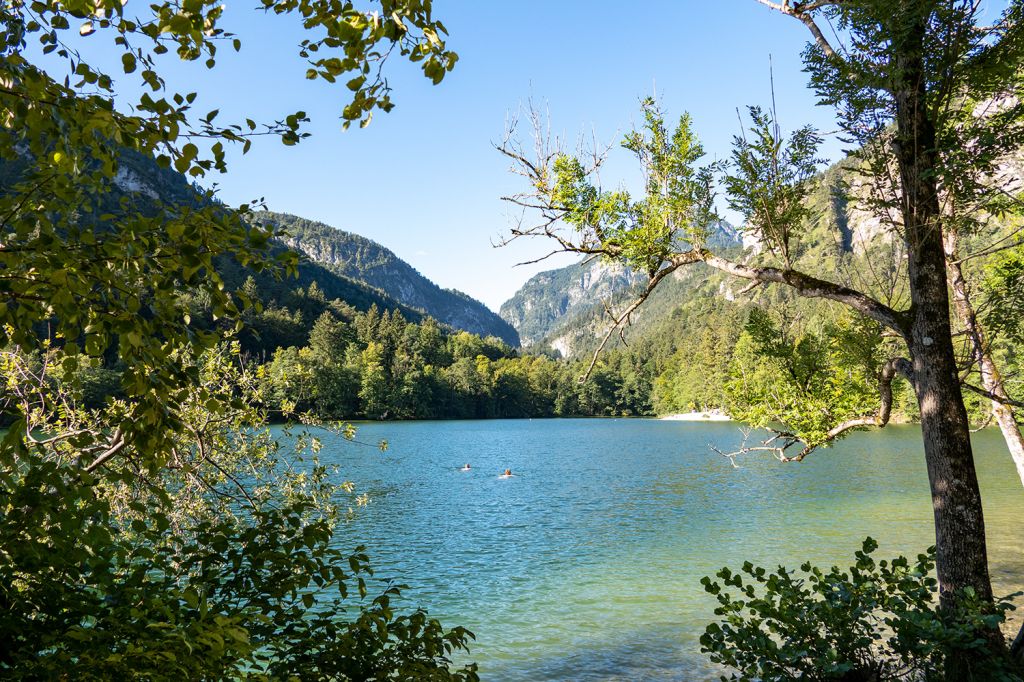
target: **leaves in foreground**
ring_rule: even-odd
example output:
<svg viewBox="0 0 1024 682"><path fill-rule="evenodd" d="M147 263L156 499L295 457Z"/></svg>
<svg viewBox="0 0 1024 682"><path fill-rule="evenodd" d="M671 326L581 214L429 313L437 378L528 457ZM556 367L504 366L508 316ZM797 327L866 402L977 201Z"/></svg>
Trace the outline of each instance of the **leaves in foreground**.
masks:
<svg viewBox="0 0 1024 682"><path fill-rule="evenodd" d="M705 576L701 584L719 601L715 613L719 620L709 625L701 639L702 651L709 654L712 661L737 671L728 679L766 682L798 679L829 680L941 680L948 657L969 650L987 652L986 633L1003 623L1015 595L988 605L968 589L953 607L940 608L934 570L934 547L912 562L905 557L876 561L872 555L879 545L869 537L855 554L856 563L845 571L836 566L826 571L805 562L798 573L780 566L774 573L746 562L739 573L723 567L716 575L718 581ZM978 659L982 666L974 669L974 680L1024 680L1011 661L986 654Z"/></svg>
<svg viewBox="0 0 1024 682"><path fill-rule="evenodd" d="M264 420L250 375L228 352L210 352L194 370L199 379L176 410L180 422L165 452L142 453L129 443L106 461L82 451L115 429L124 406L115 400L99 411L83 409L75 382L59 380L60 357L24 358L9 350L4 355L5 401L24 405L27 424L7 432L0 455L0 677L7 679L131 679L476 680L475 665L453 668L452 655L467 648L474 635L461 627L447 630L420 609L403 615L393 607L401 586L388 584L373 598L368 559L362 547L349 554L337 549L338 508L353 488L315 458L321 445L311 434L295 434L293 447L282 447ZM47 366L55 373L31 386L10 379L42 375Z"/></svg>

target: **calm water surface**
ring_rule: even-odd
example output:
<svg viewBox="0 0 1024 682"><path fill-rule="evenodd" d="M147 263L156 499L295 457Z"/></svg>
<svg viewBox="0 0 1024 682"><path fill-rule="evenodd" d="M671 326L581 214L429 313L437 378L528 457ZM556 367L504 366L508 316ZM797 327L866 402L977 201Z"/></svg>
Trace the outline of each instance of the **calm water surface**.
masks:
<svg viewBox="0 0 1024 682"><path fill-rule="evenodd" d="M421 605L449 626L461 623L478 636L470 658L479 663L483 680L714 680L714 672L699 651L698 638L712 616L713 600L703 592L698 580L725 565L739 567L744 560L795 567L803 561L848 565L865 535L880 539L879 556L919 552L933 542L932 515L919 433L916 427L891 427L882 432L857 434L799 464L783 465L765 456L748 456L737 470L708 447L735 448L741 439L736 425L640 420L597 419L380 423L360 425L360 440L388 439L391 448L383 455L328 436L322 457L333 462L372 499L337 535L340 548L367 545L378 576L406 583L405 609ZM975 436L995 583L1001 594L1024 586L1024 534L1018 521L1024 492L996 429ZM516 475L509 480L497 476L509 466ZM472 472L457 471L468 461Z"/></svg>

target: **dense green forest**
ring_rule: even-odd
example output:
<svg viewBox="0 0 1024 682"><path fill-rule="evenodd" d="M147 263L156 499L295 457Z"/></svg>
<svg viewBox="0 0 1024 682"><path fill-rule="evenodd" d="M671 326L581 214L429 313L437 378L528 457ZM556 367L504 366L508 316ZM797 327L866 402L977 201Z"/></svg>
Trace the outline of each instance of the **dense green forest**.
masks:
<svg viewBox="0 0 1024 682"><path fill-rule="evenodd" d="M269 408L280 417L305 413L324 420L363 418L376 419L510 418L576 416L644 416L701 410L741 411L751 404L750 394L758 388L743 379L765 364L765 354L774 337L764 329L772 324L761 306L717 296L704 286L690 292L664 311L652 310L651 318L612 349L601 354L591 370L591 354L570 359L513 348L497 337L482 337L438 323L435 319L399 309L359 308L340 298L329 299L317 282L288 288L288 279L262 289L250 275L238 293L259 305L243 313L244 326L237 337L245 361L259 366L264 398ZM791 315L786 331L794 346L801 346L802 384L817 384L837 364L824 361L837 342L862 343L864 338L830 332L846 318L826 317L799 302L782 300L774 307ZM198 297L190 301L192 319L215 327L210 311ZM897 404L901 418L913 419L915 407L904 390ZM86 381L91 394L101 397L104 389ZM778 385L778 379L765 375L763 388Z"/></svg>
<svg viewBox="0 0 1024 682"><path fill-rule="evenodd" d="M527 355L496 337L483 337L448 327L429 317L410 322L399 310L382 310L375 305L362 312L341 299L328 300L316 282L289 290L281 300L270 300L258 310L244 312L245 327L239 338L240 349L249 362L258 364L268 406L278 415L309 413L321 419L365 418L390 419L530 417L651 414L652 373L639 354L619 351L606 356L588 381L579 381L587 368L582 362L567 362L544 355ZM251 296L259 296L253 278L243 284ZM197 319L207 314L197 306Z"/></svg>
<svg viewBox="0 0 1024 682"><path fill-rule="evenodd" d="M361 297L349 299L344 291L325 291L316 279L306 282L249 274L238 290L242 297L259 305L243 313L244 326L237 336L244 358L261 367L266 404L279 416L301 413L324 419L418 419L586 416L643 416L714 410L740 415L780 385L779 372L765 370L766 363L779 363L792 380L793 401L808 400L807 387L827 387L842 364L872 367L869 356L885 344L878 332L859 326L840 309L812 305L781 291L764 291L738 298L722 294L723 278L703 269L648 300L636 323L590 366L596 339L609 323L602 309L578 316L567 329L588 340L571 359L537 346L520 350L493 336L483 337L442 324L416 310ZM918 412L911 391L897 384L893 418L898 422L915 420ZM996 338L1013 380L1017 345L1013 335L1003 334ZM193 321L215 328L211 312L200 296L188 299ZM978 395L964 394L974 423L986 424L990 408ZM828 253L848 269L855 269L864 254ZM613 294L620 307L637 291L625 286ZM87 381L90 393L100 398L104 388ZM870 368L862 379L871 394Z"/></svg>

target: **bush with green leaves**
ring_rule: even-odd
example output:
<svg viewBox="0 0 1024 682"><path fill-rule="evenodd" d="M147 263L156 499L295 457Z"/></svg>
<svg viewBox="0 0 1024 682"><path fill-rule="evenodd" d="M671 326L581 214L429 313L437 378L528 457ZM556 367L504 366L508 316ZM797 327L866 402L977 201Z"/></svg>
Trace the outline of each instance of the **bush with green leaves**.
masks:
<svg viewBox="0 0 1024 682"><path fill-rule="evenodd" d="M238 679L367 680L414 679L476 681L475 665L451 670L451 652L465 648L472 635L461 627L447 631L420 609L404 616L396 613L391 603L400 588L392 585L366 604L368 563L362 548L347 556L331 546L334 525L325 519L310 520L308 503L292 502L239 516L206 520L176 534L166 511L135 504L140 516L126 526L94 484L83 484L76 469L51 461L35 460L3 475L0 524L0 677L18 680L59 679L100 680ZM353 582L360 598L354 605L346 597Z"/></svg>
<svg viewBox="0 0 1024 682"><path fill-rule="evenodd" d="M944 679L946 660L955 653L967 651L982 652L971 680L1019 682L1024 676L1009 659L988 655L986 633L1002 624L1016 594L988 605L968 589L950 610L938 608L938 584L934 577L934 547L912 562L905 557L876 561L872 555L879 545L869 537L855 554L856 563L845 571L836 566L826 571L805 562L798 573L780 566L774 573L746 562L739 573L725 567L712 578L701 579L706 591L715 596L719 604L714 613L721 619L709 625L701 638L702 649L713 661L735 671L728 679L747 681L824 680L863 681Z"/></svg>
<svg viewBox="0 0 1024 682"><path fill-rule="evenodd" d="M399 617L391 607L395 586L367 604L342 602L353 579L365 598L366 557L360 550L345 556L330 546L341 505L352 489L315 460L316 440L300 436L284 446L269 431L249 373L223 347L258 302L226 287L217 265L227 259L260 272L294 271L297 255L270 247L278 232L247 223L248 203L231 210L191 182L225 170L228 146L248 151L255 137L272 136L291 146L306 137L307 115L299 110L266 123L200 111L200 92L175 92L161 74L167 57L213 70L223 46L241 49L243 39L226 30L220 1L128 3L122 0L12 1L0 7L0 259L0 422L9 426L0 443L0 677L7 679L476 679L473 666L451 671L449 656L471 639L465 630L445 631L421 612ZM305 33L297 48L309 78L347 86L340 108L344 127L394 107L384 65L390 54L418 64L427 79L438 84L458 59L444 44L445 26L433 17L431 0L286 1L258 3L266 15L301 17ZM214 327L191 319L195 302L202 302Z"/></svg>
<svg viewBox="0 0 1024 682"><path fill-rule="evenodd" d="M734 348L724 389L729 414L752 427L769 431L773 435L755 450L771 450L782 460L800 460L817 448L830 446L856 429L887 425L895 401L903 395L903 385L893 383L898 363L884 360L889 348L879 326L871 321L856 318L842 312L806 321L798 314L794 320L753 307ZM803 445L798 454L786 454L794 445Z"/></svg>
<svg viewBox="0 0 1024 682"><path fill-rule="evenodd" d="M280 434L265 426L265 410L258 399L256 373L240 363L237 344L207 354L187 370L198 378L175 408L179 421L163 452L140 452L134 443L119 445L114 455L90 446L115 431L127 407L117 399L100 408L90 407L74 370L65 370L59 350L28 357L9 350L0 352L0 410L21 412L26 419L8 430L0 454L0 677L7 679L211 679L391 680L421 679L459 682L477 680L475 666L453 667L452 654L466 649L473 635L461 627L447 630L421 610L399 613L393 604L401 585L383 584L374 598L367 555L361 546L347 554L336 548L335 530L344 520L344 503L359 504L354 486L317 460L320 443L310 432ZM352 441L353 429L340 432Z"/></svg>

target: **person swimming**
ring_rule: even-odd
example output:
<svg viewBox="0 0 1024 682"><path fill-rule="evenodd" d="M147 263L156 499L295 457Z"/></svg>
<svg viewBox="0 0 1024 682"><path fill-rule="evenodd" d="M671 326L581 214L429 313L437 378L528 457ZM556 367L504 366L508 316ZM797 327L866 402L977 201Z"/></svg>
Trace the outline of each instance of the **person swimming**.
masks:
<svg viewBox="0 0 1024 682"><path fill-rule="evenodd" d="M465 466L460 469L460 471L471 471L471 467L469 463L466 463Z"/></svg>
<svg viewBox="0 0 1024 682"><path fill-rule="evenodd" d="M510 468L504 471L504 473L499 477L502 478L508 478L513 476L512 471Z"/></svg>

